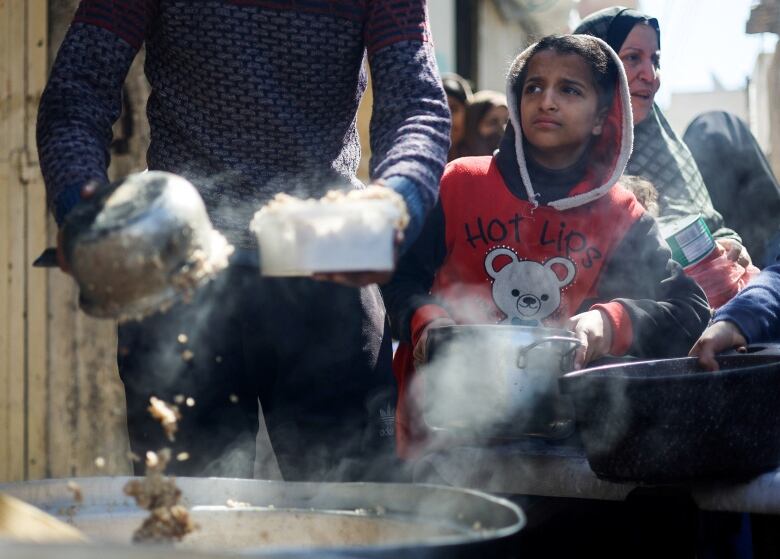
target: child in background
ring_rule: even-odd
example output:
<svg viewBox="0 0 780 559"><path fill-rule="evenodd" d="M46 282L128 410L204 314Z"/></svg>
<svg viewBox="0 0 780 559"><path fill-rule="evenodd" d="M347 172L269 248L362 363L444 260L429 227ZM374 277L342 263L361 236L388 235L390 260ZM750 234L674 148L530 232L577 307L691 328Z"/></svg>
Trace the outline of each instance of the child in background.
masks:
<svg viewBox="0 0 780 559"><path fill-rule="evenodd" d="M442 82L451 116L450 138L451 142L447 160L450 161L465 154L467 129L466 124L466 115L473 96L471 88L467 80L458 74L445 72L442 76Z"/></svg>
<svg viewBox="0 0 780 559"><path fill-rule="evenodd" d="M469 156L492 155L499 145L509 118L506 96L502 93L490 90L481 90L474 94L471 101L466 110L466 136L463 156Z"/></svg>
<svg viewBox="0 0 780 559"><path fill-rule="evenodd" d="M457 323L493 323L546 326L571 329L584 345L575 353L576 368L609 354L649 358L685 355L711 316L703 292L674 261L654 222L629 191L617 185L632 149L631 107L625 75L616 54L603 41L587 36L548 36L518 55L506 77L510 121L496 155L462 158L449 163L442 178L439 198L417 242L400 261L393 279L382 288L395 336L401 341L392 363L399 386L396 431L400 455L410 458L420 451L427 435L417 409L406 397L417 365L425 361L426 332L437 325Z"/></svg>

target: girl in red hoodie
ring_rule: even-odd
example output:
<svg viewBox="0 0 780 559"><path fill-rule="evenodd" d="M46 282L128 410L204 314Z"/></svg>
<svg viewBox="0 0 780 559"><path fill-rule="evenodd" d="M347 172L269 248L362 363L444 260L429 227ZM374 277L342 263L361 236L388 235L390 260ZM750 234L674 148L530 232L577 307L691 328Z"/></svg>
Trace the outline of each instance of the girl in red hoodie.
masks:
<svg viewBox="0 0 780 559"><path fill-rule="evenodd" d="M419 410L408 396L416 365L424 362L427 331L443 324L495 323L564 328L572 330L582 343L574 358L577 368L606 355L648 358L685 355L711 316L704 293L675 263L654 222L631 193L618 184L632 149L631 107L625 74L615 52L604 42L587 35L548 36L518 55L508 72L507 91L510 120L498 151L492 156L460 158L448 164L441 182L439 198L414 246L400 261L392 281L382 288L395 336L401 341L392 364L400 388L395 430L401 456L412 457L427 437Z"/></svg>

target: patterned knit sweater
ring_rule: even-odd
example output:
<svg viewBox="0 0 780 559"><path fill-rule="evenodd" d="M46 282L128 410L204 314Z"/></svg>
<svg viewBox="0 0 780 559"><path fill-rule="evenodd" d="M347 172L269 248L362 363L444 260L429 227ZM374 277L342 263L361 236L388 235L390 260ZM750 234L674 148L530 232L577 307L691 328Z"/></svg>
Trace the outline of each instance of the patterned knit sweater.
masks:
<svg viewBox="0 0 780 559"><path fill-rule="evenodd" d="M278 191L314 197L335 186L354 182L360 155L355 114L367 82L362 64L367 52L373 82L374 103L371 130L371 180L383 180L405 198L412 220L405 237L407 246L416 237L425 215L434 203L449 144L449 114L431 47L424 0L393 1L367 0L83 0L55 61L40 107L38 126L39 155L50 202L59 224L78 201L80 187L89 180L107 181L111 127L121 112L121 85L140 46L147 44L145 72L152 89L147 108L152 140L147 155L148 168L183 174L199 188L214 224L239 246L252 246L247 228L253 212Z"/></svg>

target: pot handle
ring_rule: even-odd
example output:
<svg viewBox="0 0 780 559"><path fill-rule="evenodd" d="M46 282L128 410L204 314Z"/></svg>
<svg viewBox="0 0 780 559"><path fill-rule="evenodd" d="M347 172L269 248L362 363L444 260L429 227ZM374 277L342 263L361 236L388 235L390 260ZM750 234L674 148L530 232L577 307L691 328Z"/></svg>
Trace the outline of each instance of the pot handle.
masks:
<svg viewBox="0 0 780 559"><path fill-rule="evenodd" d="M578 347L583 345L581 341L577 338L565 336L548 336L534 341L518 350L518 354L516 364L519 369L524 369L526 366L526 354L532 349L544 343L553 341L564 342L568 342L573 344L569 352L573 351Z"/></svg>

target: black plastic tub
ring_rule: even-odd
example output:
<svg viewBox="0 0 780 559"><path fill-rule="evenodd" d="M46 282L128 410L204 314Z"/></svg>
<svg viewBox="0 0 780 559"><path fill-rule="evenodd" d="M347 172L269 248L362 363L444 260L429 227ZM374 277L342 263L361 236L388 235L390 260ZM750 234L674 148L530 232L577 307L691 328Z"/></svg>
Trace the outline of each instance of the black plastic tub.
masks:
<svg viewBox="0 0 780 559"><path fill-rule="evenodd" d="M703 371L694 357L615 364L587 369L565 375L559 381L561 391L571 396L574 403L576 422L591 468L598 477L613 480L661 483L710 478L745 479L780 466L780 352L775 347L750 347L748 354L731 354L717 357L721 370L717 372Z"/></svg>

